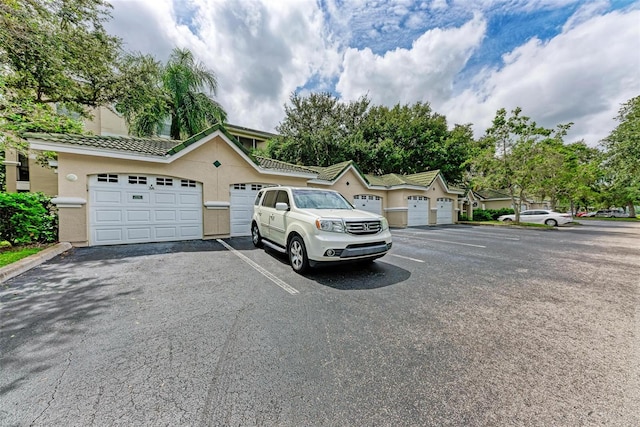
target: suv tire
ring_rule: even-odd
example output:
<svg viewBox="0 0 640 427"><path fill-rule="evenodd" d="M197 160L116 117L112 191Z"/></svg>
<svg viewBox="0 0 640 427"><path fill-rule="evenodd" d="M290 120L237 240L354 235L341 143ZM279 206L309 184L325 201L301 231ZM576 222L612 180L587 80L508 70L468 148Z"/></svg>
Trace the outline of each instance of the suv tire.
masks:
<svg viewBox="0 0 640 427"><path fill-rule="evenodd" d="M309 262L307 257L306 250L303 240L300 236L293 236L289 242L287 250L288 255L290 264L293 270L297 273L301 274L308 270L309 266Z"/></svg>
<svg viewBox="0 0 640 427"><path fill-rule="evenodd" d="M256 248L260 248L263 246L262 243L262 239L257 224L253 221L251 228L252 243Z"/></svg>

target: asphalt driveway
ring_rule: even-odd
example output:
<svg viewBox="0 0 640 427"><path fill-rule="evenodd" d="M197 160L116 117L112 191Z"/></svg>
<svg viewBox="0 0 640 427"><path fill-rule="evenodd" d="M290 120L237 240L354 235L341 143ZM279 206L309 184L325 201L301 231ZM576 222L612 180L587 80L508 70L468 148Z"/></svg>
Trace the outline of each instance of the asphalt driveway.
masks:
<svg viewBox="0 0 640 427"><path fill-rule="evenodd" d="M343 266L319 269L304 277L294 274L281 255L252 248L249 238L75 249L0 285L0 425L177 425L286 426L365 425L640 425L640 320L640 223L587 221L581 226L547 230L461 226L395 230L393 252L369 266Z"/></svg>

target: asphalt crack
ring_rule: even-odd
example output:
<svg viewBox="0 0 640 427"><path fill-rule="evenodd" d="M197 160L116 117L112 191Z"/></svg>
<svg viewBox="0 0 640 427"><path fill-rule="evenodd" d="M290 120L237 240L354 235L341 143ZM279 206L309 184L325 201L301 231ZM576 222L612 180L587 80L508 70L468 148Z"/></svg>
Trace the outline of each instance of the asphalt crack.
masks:
<svg viewBox="0 0 640 427"><path fill-rule="evenodd" d="M52 403L55 399L56 395L64 377L70 366L73 354L70 350L67 357L67 361L66 365L58 379L55 386L50 398L47 403L45 407L41 412L30 424L30 426L34 426L50 407Z"/></svg>

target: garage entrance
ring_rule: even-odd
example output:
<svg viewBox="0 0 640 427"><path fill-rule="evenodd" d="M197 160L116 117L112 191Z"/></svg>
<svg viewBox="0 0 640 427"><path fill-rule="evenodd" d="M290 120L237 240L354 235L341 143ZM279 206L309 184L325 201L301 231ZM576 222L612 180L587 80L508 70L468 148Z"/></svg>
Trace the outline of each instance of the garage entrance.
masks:
<svg viewBox="0 0 640 427"><path fill-rule="evenodd" d="M259 190L268 185L247 183L231 184L230 193L230 236L235 237L246 236L250 236L250 226L253 213L253 209L255 198Z"/></svg>
<svg viewBox="0 0 640 427"><path fill-rule="evenodd" d="M436 224L453 224L453 200L449 198L437 198L437 215Z"/></svg>
<svg viewBox="0 0 640 427"><path fill-rule="evenodd" d="M407 226L419 226L428 225L429 202L429 198L425 196L408 196L408 211Z"/></svg>
<svg viewBox="0 0 640 427"><path fill-rule="evenodd" d="M195 181L162 176L135 174L101 174L89 176L89 245L103 245L203 239L202 215L202 184Z"/></svg>
<svg viewBox="0 0 640 427"><path fill-rule="evenodd" d="M382 215L382 197L373 195L365 195L355 195L353 199L353 204L357 209L369 212L380 215Z"/></svg>

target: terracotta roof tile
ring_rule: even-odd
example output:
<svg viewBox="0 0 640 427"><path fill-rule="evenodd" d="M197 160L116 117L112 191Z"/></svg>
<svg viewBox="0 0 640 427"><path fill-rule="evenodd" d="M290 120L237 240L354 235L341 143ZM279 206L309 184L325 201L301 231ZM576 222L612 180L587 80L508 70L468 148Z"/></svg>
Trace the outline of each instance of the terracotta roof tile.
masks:
<svg viewBox="0 0 640 427"><path fill-rule="evenodd" d="M174 147L182 143L179 141L156 138L145 138L118 136L71 135L61 134L33 133L26 133L25 138L41 140L51 142L98 148L116 151L121 151L140 154L165 157Z"/></svg>
<svg viewBox="0 0 640 427"><path fill-rule="evenodd" d="M301 166L281 161L260 156L254 156L258 162L259 166L266 169L275 170L286 172L294 172L311 174L315 174L317 172L308 167Z"/></svg>

